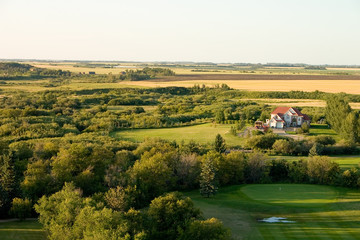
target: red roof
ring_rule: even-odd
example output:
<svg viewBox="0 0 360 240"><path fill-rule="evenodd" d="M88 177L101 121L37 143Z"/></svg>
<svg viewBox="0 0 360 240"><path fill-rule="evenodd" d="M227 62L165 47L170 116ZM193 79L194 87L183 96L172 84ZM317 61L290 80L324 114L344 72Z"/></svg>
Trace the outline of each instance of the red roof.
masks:
<svg viewBox="0 0 360 240"><path fill-rule="evenodd" d="M303 115L303 119L305 120L309 120L310 121L311 120L309 116L305 114L301 114Z"/></svg>
<svg viewBox="0 0 360 240"><path fill-rule="evenodd" d="M278 107L270 114L285 114L290 108L291 107Z"/></svg>
<svg viewBox="0 0 360 240"><path fill-rule="evenodd" d="M278 114L280 116L279 114L283 115L284 114L288 111L288 110L293 109L295 113L295 115L302 116L303 116L305 115L301 113L297 108L291 107L278 107L270 114Z"/></svg>

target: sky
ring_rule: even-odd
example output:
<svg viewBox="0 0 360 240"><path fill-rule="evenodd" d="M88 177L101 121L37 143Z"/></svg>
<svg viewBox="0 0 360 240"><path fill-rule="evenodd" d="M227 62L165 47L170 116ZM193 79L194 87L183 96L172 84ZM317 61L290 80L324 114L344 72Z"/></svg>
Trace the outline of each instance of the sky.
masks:
<svg viewBox="0 0 360 240"><path fill-rule="evenodd" d="M13 59L85 60L140 61L184 61L230 63L292 63L360 65L360 0L203 0L65 0L0 0L0 58Z"/></svg>

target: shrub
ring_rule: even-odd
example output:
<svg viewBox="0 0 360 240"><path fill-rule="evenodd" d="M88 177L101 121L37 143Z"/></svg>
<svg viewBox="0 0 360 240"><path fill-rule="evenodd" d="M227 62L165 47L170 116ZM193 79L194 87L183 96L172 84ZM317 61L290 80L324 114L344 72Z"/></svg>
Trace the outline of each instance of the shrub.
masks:
<svg viewBox="0 0 360 240"><path fill-rule="evenodd" d="M31 216L32 208L32 204L30 200L26 198L24 199L18 198L14 198L12 202L12 206L10 210L10 215L11 215L21 220L23 220Z"/></svg>
<svg viewBox="0 0 360 240"><path fill-rule="evenodd" d="M328 157L324 156L312 156L308 161L308 165L307 174L309 175L310 181L314 183L325 184L334 184L335 181L337 176L340 172L340 168L338 164L330 160Z"/></svg>
<svg viewBox="0 0 360 240"><path fill-rule="evenodd" d="M293 153L295 148L295 146L293 142L292 141L288 141L284 139L279 139L275 141L272 147L276 152L276 153L280 154L289 155Z"/></svg>
<svg viewBox="0 0 360 240"><path fill-rule="evenodd" d="M314 142L317 143L324 145L324 146L329 145L334 145L336 142L334 138L330 136L326 136L322 135L323 136L319 135L321 136L317 136L314 138Z"/></svg>

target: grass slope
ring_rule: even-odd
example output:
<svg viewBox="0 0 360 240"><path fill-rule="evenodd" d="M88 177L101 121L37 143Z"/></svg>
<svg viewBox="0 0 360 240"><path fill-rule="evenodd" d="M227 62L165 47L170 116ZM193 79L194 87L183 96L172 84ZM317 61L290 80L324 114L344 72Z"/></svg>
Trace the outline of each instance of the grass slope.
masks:
<svg viewBox="0 0 360 240"><path fill-rule="evenodd" d="M233 186L221 188L219 192L215 197L208 199L201 197L197 191L186 193L186 195L191 197L197 207L200 207L206 217L216 217L223 221L226 226L231 228L234 239L351 239L360 239L359 219L360 215L360 192L358 191L349 189L315 185L295 184L259 184L257 185ZM274 216L287 218L296 223L268 223L260 222L257 220Z"/></svg>
<svg viewBox="0 0 360 240"><path fill-rule="evenodd" d="M3 240L45 240L46 238L45 232L42 229L42 225L36 220L27 220L25 221L4 222L0 222L0 239Z"/></svg>
<svg viewBox="0 0 360 240"><path fill-rule="evenodd" d="M199 125L183 127L172 128L150 129L141 129L123 130L112 133L111 136L119 139L128 140L136 142L141 142L147 137L158 137L163 139L172 140L176 140L179 144L183 139L186 143L191 140L194 140L199 143L204 144L211 144L214 142L216 134L221 134L224 138L228 146L232 146L241 145L243 139L230 134L230 125L215 124L208 123Z"/></svg>

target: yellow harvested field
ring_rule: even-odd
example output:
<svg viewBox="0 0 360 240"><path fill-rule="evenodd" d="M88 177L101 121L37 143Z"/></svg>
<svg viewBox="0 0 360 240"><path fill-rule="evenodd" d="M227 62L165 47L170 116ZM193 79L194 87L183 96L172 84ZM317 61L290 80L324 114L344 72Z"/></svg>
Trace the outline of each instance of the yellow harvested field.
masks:
<svg viewBox="0 0 360 240"><path fill-rule="evenodd" d="M326 105L326 101L322 100L304 99L268 99L264 98L260 99L253 98L249 99L239 99L242 101L252 101L269 105L278 106L285 106L304 107L325 107ZM354 109L360 109L360 103L350 103L350 106Z"/></svg>
<svg viewBox="0 0 360 240"><path fill-rule="evenodd" d="M75 67L73 66L77 63L58 63L54 64L35 62L25 62L39 68L45 68L58 70L59 69L66 71L74 72L75 73L84 72L87 74L90 72L94 72L97 74L106 74L110 73L114 74L118 74L126 70L127 69L139 69L132 65L126 64L127 65L117 64L124 66L120 68L114 68L94 67L95 68L89 67Z"/></svg>
<svg viewBox="0 0 360 240"><path fill-rule="evenodd" d="M307 91L313 91L317 90L325 92L335 93L342 92L353 94L360 94L360 80L203 80L194 80L190 81L146 81L120 82L121 85L125 84L131 86L155 87L178 86L188 87L193 86L196 84L209 86L213 86L216 84L226 84L232 88L237 89L253 91L288 91L292 90Z"/></svg>

